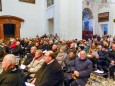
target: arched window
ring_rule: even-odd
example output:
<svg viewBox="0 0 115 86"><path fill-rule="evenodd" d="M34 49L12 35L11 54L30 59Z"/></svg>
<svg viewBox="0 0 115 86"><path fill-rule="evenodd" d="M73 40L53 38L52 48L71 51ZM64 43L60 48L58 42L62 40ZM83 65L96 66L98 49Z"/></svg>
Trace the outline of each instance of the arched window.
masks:
<svg viewBox="0 0 115 86"><path fill-rule="evenodd" d="M83 16L82 17L83 20L86 20L93 19L93 16L91 10L89 8L85 8L82 13Z"/></svg>
<svg viewBox="0 0 115 86"><path fill-rule="evenodd" d="M84 39L89 38L87 37L93 34L93 15L90 9L89 8L85 8L82 13L82 32L83 36L81 37Z"/></svg>

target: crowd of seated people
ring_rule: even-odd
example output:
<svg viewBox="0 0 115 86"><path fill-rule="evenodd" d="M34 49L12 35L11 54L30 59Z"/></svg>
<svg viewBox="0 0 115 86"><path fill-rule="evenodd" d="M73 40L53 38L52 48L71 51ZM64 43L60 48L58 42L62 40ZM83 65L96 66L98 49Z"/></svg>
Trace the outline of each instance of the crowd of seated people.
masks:
<svg viewBox="0 0 115 86"><path fill-rule="evenodd" d="M108 74L110 74L110 78L115 79L115 74L114 76L115 68L115 38L111 36L105 35L102 37L98 36L100 35L95 35L89 38L87 41L83 39L81 40L73 39L75 40L60 40L58 36L50 35L46 35L46 34L42 36L41 37L37 36L34 38L18 38L16 39L12 38L10 39L8 44L6 45L2 39L0 42L0 54L1 62L5 54L11 54L15 55L18 60L18 64L15 64L18 69L19 66L20 72L21 72L23 77L22 76L23 81L35 84L35 86L63 86L61 85L68 86L85 86L92 71L98 70L105 71L103 72L107 74L107 77L109 76ZM50 81L54 80L55 82L54 84L50 82L45 81L44 78L49 79ZM21 68L22 63L25 67L26 68ZM47 69L47 66L50 65L50 67L48 67L50 70ZM2 82L3 81L0 81L0 85ZM45 75L46 71L48 73ZM55 74L58 73L59 71L59 74ZM59 75L60 73L61 75L61 76ZM55 78L52 77L56 76L55 77ZM49 68L52 67L51 69Z"/></svg>

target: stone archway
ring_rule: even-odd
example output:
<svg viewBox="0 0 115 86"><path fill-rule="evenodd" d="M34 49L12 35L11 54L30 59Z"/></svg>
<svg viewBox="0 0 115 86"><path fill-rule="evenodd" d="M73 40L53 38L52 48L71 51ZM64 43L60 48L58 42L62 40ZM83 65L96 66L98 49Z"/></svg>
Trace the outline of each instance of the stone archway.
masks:
<svg viewBox="0 0 115 86"><path fill-rule="evenodd" d="M15 32L14 30L15 35L14 38L20 38L20 32L21 22L24 22L24 19L14 16L6 15L2 15L4 16L0 16L0 39L4 39L3 40L5 39L4 34L4 24L14 24L15 26Z"/></svg>

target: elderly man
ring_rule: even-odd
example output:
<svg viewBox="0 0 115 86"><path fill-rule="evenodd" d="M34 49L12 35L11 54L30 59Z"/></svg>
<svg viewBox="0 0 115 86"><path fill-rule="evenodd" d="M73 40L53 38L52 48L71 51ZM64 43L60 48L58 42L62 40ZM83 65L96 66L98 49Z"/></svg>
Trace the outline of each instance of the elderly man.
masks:
<svg viewBox="0 0 115 86"><path fill-rule="evenodd" d="M75 59L71 64L71 69L70 67L71 71L72 75L71 73L71 79L67 77L65 80L65 86L70 86L71 83L71 86L85 86L85 85L87 82L91 72L92 72L92 62L88 59L86 57L86 52L84 51L80 51L80 57Z"/></svg>
<svg viewBox="0 0 115 86"><path fill-rule="evenodd" d="M45 62L42 66L41 68L37 73L35 77L36 78L35 85L36 86L62 86L63 82L64 76L63 70L62 70L60 65L59 64L55 59L55 56L53 52L51 51L47 51L44 56L44 60Z"/></svg>
<svg viewBox="0 0 115 86"><path fill-rule="evenodd" d="M29 56L28 54L27 57L24 62L23 64L27 66L28 65L30 64L35 56L35 53L37 48L34 46L32 46L30 52Z"/></svg>
<svg viewBox="0 0 115 86"><path fill-rule="evenodd" d="M3 72L2 73L0 76L0 86L24 86L22 85L23 83L22 84L21 73L20 75L19 71L15 66L16 62L16 58L13 54L9 54L5 56L2 63Z"/></svg>

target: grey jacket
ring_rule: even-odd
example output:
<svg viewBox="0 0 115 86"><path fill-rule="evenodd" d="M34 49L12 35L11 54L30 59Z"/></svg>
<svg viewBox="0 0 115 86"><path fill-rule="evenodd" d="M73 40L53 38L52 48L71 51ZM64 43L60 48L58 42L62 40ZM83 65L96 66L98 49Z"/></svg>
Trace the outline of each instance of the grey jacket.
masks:
<svg viewBox="0 0 115 86"><path fill-rule="evenodd" d="M72 72L76 71L75 70L79 72L80 75L78 79L76 79L77 84L79 84L81 86L85 86L85 85L87 82L91 72L92 72L93 67L92 66L92 62L88 59L87 58L83 60L79 59L81 58L76 58L76 59L72 61L70 71Z"/></svg>

